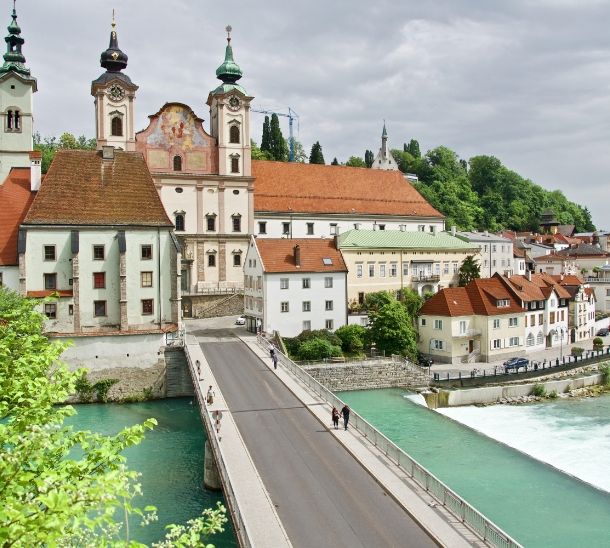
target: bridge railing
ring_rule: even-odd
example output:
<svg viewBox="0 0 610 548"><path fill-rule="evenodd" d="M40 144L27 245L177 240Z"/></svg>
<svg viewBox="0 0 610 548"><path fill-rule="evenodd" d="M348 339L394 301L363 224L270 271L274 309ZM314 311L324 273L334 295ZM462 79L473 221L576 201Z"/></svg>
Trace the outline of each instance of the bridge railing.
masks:
<svg viewBox="0 0 610 548"><path fill-rule="evenodd" d="M205 427L209 443L213 453L217 469L222 483L223 491L232 519L236 536L238 537L240 547L247 548L251 548L252 546L248 529L239 508L231 480L227 472L222 448L216 431L214 427L214 421L205 403L203 394L195 380L198 376L187 348L185 348L185 354L191 376L193 380L194 390L198 403L201 417Z"/></svg>
<svg viewBox="0 0 610 548"><path fill-rule="evenodd" d="M350 424L364 436L384 454L406 472L409 476L455 516L478 534L486 543L499 548L522 548L520 544L489 519L463 499L424 467L353 410L350 411ZM345 403L334 394L286 356L276 349L279 364L288 370L310 390L330 405L341 409ZM260 347L267 351L268 343L264 337L257 335L257 341Z"/></svg>

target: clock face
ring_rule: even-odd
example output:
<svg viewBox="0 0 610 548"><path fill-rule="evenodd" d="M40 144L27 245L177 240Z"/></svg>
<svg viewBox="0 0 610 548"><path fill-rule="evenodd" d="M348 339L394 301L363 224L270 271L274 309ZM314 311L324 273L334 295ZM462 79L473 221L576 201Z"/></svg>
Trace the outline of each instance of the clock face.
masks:
<svg viewBox="0 0 610 548"><path fill-rule="evenodd" d="M237 110L240 108L241 104L240 99L236 96L231 96L229 99L228 105L231 110Z"/></svg>
<svg viewBox="0 0 610 548"><path fill-rule="evenodd" d="M119 101L123 99L125 95L125 92L122 87L116 84L113 84L108 90L108 94L110 99L113 101Z"/></svg>

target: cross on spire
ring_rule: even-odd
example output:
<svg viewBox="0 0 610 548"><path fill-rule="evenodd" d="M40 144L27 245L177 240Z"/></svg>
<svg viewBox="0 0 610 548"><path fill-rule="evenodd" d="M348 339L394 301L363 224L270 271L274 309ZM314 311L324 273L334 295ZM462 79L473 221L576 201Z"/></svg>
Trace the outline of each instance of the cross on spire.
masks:
<svg viewBox="0 0 610 548"><path fill-rule="evenodd" d="M231 25L227 25L225 29L227 33L227 40L229 44L231 40L231 35L232 29Z"/></svg>

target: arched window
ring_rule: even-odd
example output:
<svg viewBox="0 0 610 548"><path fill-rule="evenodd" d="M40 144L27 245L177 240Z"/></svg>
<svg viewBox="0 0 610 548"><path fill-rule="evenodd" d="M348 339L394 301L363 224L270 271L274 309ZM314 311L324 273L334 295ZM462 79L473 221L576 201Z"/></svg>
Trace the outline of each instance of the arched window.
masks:
<svg viewBox="0 0 610 548"><path fill-rule="evenodd" d="M237 253L236 253L234 254L233 255L233 266L237 267L241 266L241 255Z"/></svg>
<svg viewBox="0 0 610 548"><path fill-rule="evenodd" d="M182 157L178 155L175 155L173 159L173 167L174 171L182 171Z"/></svg>
<svg viewBox="0 0 610 548"><path fill-rule="evenodd" d="M122 120L120 116L114 116L111 121L111 135L114 136L123 136L123 127Z"/></svg>
<svg viewBox="0 0 610 548"><path fill-rule="evenodd" d="M533 346L535 342L535 338L533 334L531 333L530 333L527 338L526 345L529 346Z"/></svg>
<svg viewBox="0 0 610 548"><path fill-rule="evenodd" d="M19 110L15 110L14 115L14 129L16 130L20 130L21 128L21 118Z"/></svg>
<svg viewBox="0 0 610 548"><path fill-rule="evenodd" d="M184 231L185 229L185 218L184 214L176 214L175 217L175 230L178 231Z"/></svg>
<svg viewBox="0 0 610 548"><path fill-rule="evenodd" d="M231 157L231 173L239 173L239 158L238 156L235 156Z"/></svg>
<svg viewBox="0 0 610 548"><path fill-rule="evenodd" d="M236 144L240 143L240 131L238 126L233 124L230 128L230 143L236 143Z"/></svg>
<svg viewBox="0 0 610 548"><path fill-rule="evenodd" d="M539 345L543 343L544 341L544 337L542 332L540 331L537 336L537 344Z"/></svg>
<svg viewBox="0 0 610 548"><path fill-rule="evenodd" d="M8 110L7 112L6 125L6 129L9 130L13 129L13 112L12 110Z"/></svg>

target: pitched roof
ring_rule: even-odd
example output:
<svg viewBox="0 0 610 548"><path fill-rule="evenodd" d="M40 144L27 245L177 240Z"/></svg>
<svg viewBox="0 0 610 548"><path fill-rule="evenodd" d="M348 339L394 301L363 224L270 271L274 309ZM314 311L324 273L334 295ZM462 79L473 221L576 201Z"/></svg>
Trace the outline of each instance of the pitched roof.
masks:
<svg viewBox="0 0 610 548"><path fill-rule="evenodd" d="M425 302L420 311L420 315L434 315L447 316L482 315L487 316L519 313L524 311L515 298L499 278L475 279L463 288L444 288ZM497 307L498 300L509 300L509 306Z"/></svg>
<svg viewBox="0 0 610 548"><path fill-rule="evenodd" d="M347 272L347 268L344 262L341 252L336 248L332 239L287 239L259 238L255 240L261 258L264 271L268 273L313 272ZM295 249L298 245L300 252L300 268L295 263ZM325 264L324 259L330 259L329 264Z"/></svg>
<svg viewBox="0 0 610 548"><path fill-rule="evenodd" d="M554 281L562 286L578 286L583 284L584 282L580 277L576 275L569 274L567 275L551 275Z"/></svg>
<svg viewBox="0 0 610 548"><path fill-rule="evenodd" d="M139 153L115 151L113 160L103 160L101 151L63 150L57 152L38 193L25 219L24 224L77 225L97 225L172 226L162 204L143 156Z"/></svg>
<svg viewBox="0 0 610 548"><path fill-rule="evenodd" d="M338 245L339 249L362 248L414 249L454 250L478 252L478 246L472 244L445 232L431 233L416 231L384 230L351 230L338 235Z"/></svg>
<svg viewBox="0 0 610 548"><path fill-rule="evenodd" d="M584 243L577 244L578 245L558 251L556 255L565 256L589 256L606 255L606 253L597 246Z"/></svg>
<svg viewBox="0 0 610 548"><path fill-rule="evenodd" d="M5 266L18 265L17 243L19 226L23 220L34 199L35 195L30 189L30 168L13 168L0 188L0 265Z"/></svg>
<svg viewBox="0 0 610 548"><path fill-rule="evenodd" d="M531 274L531 280L525 276L519 275L513 275L508 278L504 278L520 299L525 302L540 301L547 300L553 291L561 298L570 299L570 293L564 288L559 285L553 277L545 273Z"/></svg>
<svg viewBox="0 0 610 548"><path fill-rule="evenodd" d="M254 191L254 209L258 212L276 212L358 214L388 215L443 218L442 214L432 207L404 177L400 171L389 171L340 166L262 161L252 161L252 173L255 178Z"/></svg>

